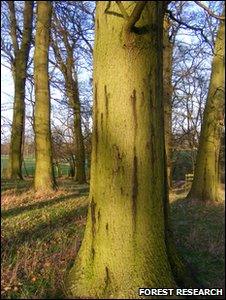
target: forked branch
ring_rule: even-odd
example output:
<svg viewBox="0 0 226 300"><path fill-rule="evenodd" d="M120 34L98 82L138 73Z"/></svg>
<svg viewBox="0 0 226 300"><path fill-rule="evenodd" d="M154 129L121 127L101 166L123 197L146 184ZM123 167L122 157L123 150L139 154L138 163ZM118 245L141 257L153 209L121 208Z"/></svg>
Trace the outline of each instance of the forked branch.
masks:
<svg viewBox="0 0 226 300"><path fill-rule="evenodd" d="M148 1L140 1L140 2L136 4L135 8L134 8L132 13L129 18L127 23L126 24L126 29L130 31L131 31L131 30L134 26L136 22L140 19L141 14L147 2Z"/></svg>
<svg viewBox="0 0 226 300"><path fill-rule="evenodd" d="M126 31L131 32L136 23L140 18L142 12L147 2L148 1L141 1L138 3L137 3L132 12L129 16L127 12L121 1L116 1L117 4L120 10L121 14L109 10L111 5L111 1L108 1L107 8L106 6L105 13L108 14L109 14L124 18L126 21L125 27Z"/></svg>

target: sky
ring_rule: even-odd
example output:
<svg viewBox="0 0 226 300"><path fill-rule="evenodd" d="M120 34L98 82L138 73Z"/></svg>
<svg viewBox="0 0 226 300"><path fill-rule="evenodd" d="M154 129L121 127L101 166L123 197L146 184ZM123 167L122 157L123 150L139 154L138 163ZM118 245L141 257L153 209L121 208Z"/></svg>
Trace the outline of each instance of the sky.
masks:
<svg viewBox="0 0 226 300"><path fill-rule="evenodd" d="M7 124L12 122L13 104L14 86L12 76L10 70L3 65L1 63L1 123L3 124L7 123ZM182 30L180 36L178 36L178 38L190 44L192 43L195 37L191 38L186 34L186 30ZM4 140L5 137L9 136L9 129L10 128L2 126L2 139ZM89 73L87 77L86 71L82 71L80 74L80 79L85 80L86 80L92 75L90 74ZM60 92L55 91L55 96L59 98L63 96L59 93ZM194 8L197 10L203 10L197 6L197 7ZM1 58L3 64L5 62L4 61L2 57ZM204 1L203 2L204 4L208 4Z"/></svg>

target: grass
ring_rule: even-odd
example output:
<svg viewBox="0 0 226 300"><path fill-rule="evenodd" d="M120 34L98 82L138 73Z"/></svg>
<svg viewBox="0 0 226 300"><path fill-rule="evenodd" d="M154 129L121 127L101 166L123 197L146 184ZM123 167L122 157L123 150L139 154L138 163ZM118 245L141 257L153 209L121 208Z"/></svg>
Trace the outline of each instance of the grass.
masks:
<svg viewBox="0 0 226 300"><path fill-rule="evenodd" d="M25 157L22 164L22 175L27 177L31 177L34 176L35 170L35 158L33 157ZM2 155L1 158L1 174L3 178L5 174L4 175L7 166L8 160L8 156L6 155ZM62 176L66 176L68 175L69 167L69 163L60 163L61 171ZM58 176L57 171L55 166L54 165L54 169L55 177L57 177Z"/></svg>
<svg viewBox="0 0 226 300"><path fill-rule="evenodd" d="M50 195L37 196L31 191L21 192L25 185L30 186L31 182L27 181L21 185L16 189L12 189L12 183L6 182L2 183L3 190L2 195L2 249L1 256L2 260L1 297L13 299L63 298L64 285L63 284L66 271L73 263L77 249L81 242L85 226L88 200L87 194L88 190L87 186L74 186L73 181L67 181L67 191L64 186L66 181L60 181L60 189Z"/></svg>
<svg viewBox="0 0 226 300"><path fill-rule="evenodd" d="M64 299L64 283L65 275L72 265L84 233L88 201L88 185L77 185L71 180L60 179L59 184L59 191L46 195L36 195L29 189L33 181L29 180L21 182L2 181L2 250L1 254L2 262L2 274L1 281L2 285L1 298L22 299ZM209 205L198 205L184 200L185 194L171 194L171 216L177 247L188 263L196 272L197 277L202 283L205 288L223 288L224 284L224 211L223 202Z"/></svg>
<svg viewBox="0 0 226 300"><path fill-rule="evenodd" d="M171 196L171 221L173 225L174 236L178 249L188 264L192 268L198 281L206 288L224 288L225 282L224 255L225 243L224 245L225 238L224 225L225 221L224 208L223 193L224 187L222 187L222 201L215 203L201 204L193 203L185 199L186 194L174 195Z"/></svg>

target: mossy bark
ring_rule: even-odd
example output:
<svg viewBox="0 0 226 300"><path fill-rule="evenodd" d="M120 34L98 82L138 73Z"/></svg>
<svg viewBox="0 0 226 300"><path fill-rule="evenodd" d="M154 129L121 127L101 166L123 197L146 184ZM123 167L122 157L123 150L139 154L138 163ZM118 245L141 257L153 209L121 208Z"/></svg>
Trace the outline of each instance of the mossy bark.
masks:
<svg viewBox="0 0 226 300"><path fill-rule="evenodd" d="M50 95L48 69L48 59L50 36L51 20L52 6L50 1L41 1L37 3L37 20L35 42L34 67L35 91L35 116L34 125L35 131L36 163L34 185L36 191L43 192L51 190L55 188L55 182L53 170L52 153L50 122Z"/></svg>
<svg viewBox="0 0 226 300"><path fill-rule="evenodd" d="M172 83L172 65L173 45L169 39L169 25L170 27L169 21L165 18L164 22L163 39L163 87L164 109L164 117L165 139L166 158L167 168L167 178L169 190L172 186L172 88L173 90Z"/></svg>
<svg viewBox="0 0 226 300"><path fill-rule="evenodd" d="M25 1L24 14L24 25L21 45L19 49L16 33L16 22L14 5L14 1L10 1L9 6L10 10L11 30L11 34L13 42L15 58L14 59L13 73L14 83L14 96L13 113L13 117L11 135L10 151L9 156L9 161L7 169L7 177L13 179L23 179L22 174L22 162L23 158L22 151L23 136L24 132L25 112L25 85L27 73L27 65L29 54L31 42L32 32L33 8L33 1Z"/></svg>
<svg viewBox="0 0 226 300"><path fill-rule="evenodd" d="M114 1L109 9L108 2L97 2L94 56L94 101L92 157L90 192L90 202L85 233L82 245L76 258L75 263L68 276L68 292L72 297L87 298L138 298L138 287L167 288L173 288L177 286L173 271L182 274L182 267L175 258L175 250L171 245L167 245L170 235L166 228L167 208L168 203L167 190L167 181L165 163L164 138L163 77L162 29L163 21L163 2L157 1L148 1L145 6L140 19L136 24L128 29L128 24L126 20L116 15L120 13L118 6ZM134 7L140 5L133 1L123 2L127 14L134 16L135 12Z"/></svg>
<svg viewBox="0 0 226 300"><path fill-rule="evenodd" d="M187 197L190 199L206 202L219 201L219 161L220 140L224 121L224 103L225 69L225 23L223 20L220 24L215 44L214 55L212 63L212 69L209 90L206 104L204 114L196 162L194 174L194 178L191 189Z"/></svg>

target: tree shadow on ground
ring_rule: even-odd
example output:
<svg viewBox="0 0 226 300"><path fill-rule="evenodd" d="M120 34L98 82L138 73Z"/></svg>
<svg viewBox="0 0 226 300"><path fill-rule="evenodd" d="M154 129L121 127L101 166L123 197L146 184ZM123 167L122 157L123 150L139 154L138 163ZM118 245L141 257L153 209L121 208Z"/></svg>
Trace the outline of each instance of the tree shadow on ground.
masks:
<svg viewBox="0 0 226 300"><path fill-rule="evenodd" d="M68 194L70 195L60 196L46 201L42 201L31 204L24 206L15 207L7 210L3 210L1 211L1 215L3 218L15 216L26 211L28 211L36 209L40 209L46 207L48 207L61 202L68 200L72 198L76 198L81 197L81 194L77 192L78 193ZM83 196L88 194L88 190L86 190L86 193L83 193Z"/></svg>
<svg viewBox="0 0 226 300"><path fill-rule="evenodd" d="M27 178L23 180L15 180L1 179L1 191L4 192L8 191L8 192L12 191L12 193L21 194L27 191L32 188L33 182L33 178L29 179ZM82 193L86 192L89 188L89 183L79 184L71 179L60 179L56 181L59 189L65 189L71 191L78 191Z"/></svg>
<svg viewBox="0 0 226 300"><path fill-rule="evenodd" d="M33 181L32 179L18 180L11 180L1 179L1 191L4 192L8 191L17 192L15 193L19 194L26 191L30 189L33 183Z"/></svg>
<svg viewBox="0 0 226 300"><path fill-rule="evenodd" d="M11 244L15 244L15 242L18 248L21 245L26 242L30 242L29 243L38 239L49 241L51 241L52 235L54 231L64 227L69 223L79 217L82 218L82 217L86 217L88 208L88 204L83 204L83 205L76 208L70 211L66 211L60 216L55 216L50 219L47 221L37 225L34 228L23 230L16 234L5 238L4 242L5 246L6 244L9 248Z"/></svg>
<svg viewBox="0 0 226 300"><path fill-rule="evenodd" d="M221 202L204 204L190 201L186 199L178 199L170 204L170 208L171 212L170 216L173 227L174 237L179 251L186 261L195 271L195 275L205 288L223 288L224 284L224 205L223 201Z"/></svg>

